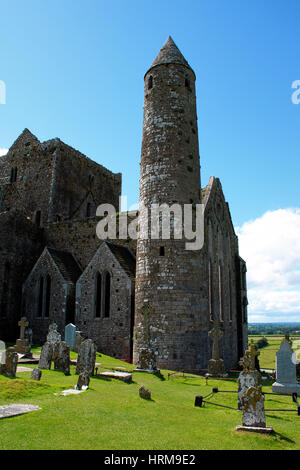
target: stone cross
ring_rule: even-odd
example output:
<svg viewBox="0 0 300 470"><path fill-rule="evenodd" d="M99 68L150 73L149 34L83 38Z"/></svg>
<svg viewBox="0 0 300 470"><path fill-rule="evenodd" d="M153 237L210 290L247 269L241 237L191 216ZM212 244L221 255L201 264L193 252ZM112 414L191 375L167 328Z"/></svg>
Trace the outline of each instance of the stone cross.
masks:
<svg viewBox="0 0 300 470"><path fill-rule="evenodd" d="M25 336L24 335L26 326L27 328L29 324L26 317L22 317L20 321L18 322L18 326L20 326L20 339L24 340Z"/></svg>
<svg viewBox="0 0 300 470"><path fill-rule="evenodd" d="M253 342L253 340L251 340L251 342L250 346L248 350L246 350L246 354L249 359L249 370L254 370L256 369L255 364L255 358L260 355L260 352L256 350L256 348Z"/></svg>
<svg viewBox="0 0 300 470"><path fill-rule="evenodd" d="M214 326L212 330L210 332L209 330L208 336L212 339L213 343L212 352L212 359L217 360L221 359L220 358L219 342L221 338L222 338L224 334L222 330L219 326Z"/></svg>

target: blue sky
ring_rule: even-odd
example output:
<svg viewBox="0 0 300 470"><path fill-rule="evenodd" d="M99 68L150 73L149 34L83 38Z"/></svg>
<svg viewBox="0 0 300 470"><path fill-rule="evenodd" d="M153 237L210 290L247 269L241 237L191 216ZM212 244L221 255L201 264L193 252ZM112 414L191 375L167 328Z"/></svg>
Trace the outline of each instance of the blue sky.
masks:
<svg viewBox="0 0 300 470"><path fill-rule="evenodd" d="M142 126L143 100L143 76L168 36L172 37L196 73L196 85L202 184L207 184L210 175L219 176L230 208L234 225L241 227L250 221L261 220L268 211L278 215L278 210L292 210L298 221L299 195L299 146L300 106L292 103L292 82L300 78L298 46L300 4L298 0L192 0L185 2L174 0L109 0L54 0L50 2L39 0L0 0L1 23L0 34L0 79L6 83L6 105L0 105L0 148L8 148L26 126L42 141L57 137L113 171L123 173L123 195L127 195L129 205L137 203ZM296 258L293 271L300 269ZM291 289L300 293L300 284Z"/></svg>

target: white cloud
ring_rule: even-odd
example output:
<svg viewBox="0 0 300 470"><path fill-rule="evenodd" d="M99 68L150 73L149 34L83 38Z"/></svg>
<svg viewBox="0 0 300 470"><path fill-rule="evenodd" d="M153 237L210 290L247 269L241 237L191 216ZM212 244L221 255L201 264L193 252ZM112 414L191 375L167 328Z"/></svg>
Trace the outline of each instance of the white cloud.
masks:
<svg viewBox="0 0 300 470"><path fill-rule="evenodd" d="M266 212L262 217L246 223L236 229L239 239L240 254L245 260L247 264L247 273L248 295L249 304L248 309L250 321L300 321L300 208L289 208Z"/></svg>
<svg viewBox="0 0 300 470"><path fill-rule="evenodd" d="M0 148L0 157L4 155L8 152L8 149L6 148Z"/></svg>

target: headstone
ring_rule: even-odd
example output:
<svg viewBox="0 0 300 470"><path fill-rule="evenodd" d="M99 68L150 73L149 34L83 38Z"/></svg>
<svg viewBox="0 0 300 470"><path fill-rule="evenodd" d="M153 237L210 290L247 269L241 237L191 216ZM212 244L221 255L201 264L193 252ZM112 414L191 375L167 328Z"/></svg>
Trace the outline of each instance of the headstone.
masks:
<svg viewBox="0 0 300 470"><path fill-rule="evenodd" d="M5 355L5 363L1 364L0 365L0 374L4 375L8 377L15 377L16 375L17 366L18 360L18 355L14 347L10 347L6 350Z"/></svg>
<svg viewBox="0 0 300 470"><path fill-rule="evenodd" d="M74 350L75 341L76 333L76 327L74 324L70 323L65 327L65 341L70 348L70 350Z"/></svg>
<svg viewBox="0 0 300 470"><path fill-rule="evenodd" d="M63 372L66 375L70 375L70 349L66 342L63 341L59 343L58 347L55 348L54 353L54 370Z"/></svg>
<svg viewBox="0 0 300 470"><path fill-rule="evenodd" d="M255 358L260 354L256 350L255 346L253 342L251 342L250 349L246 350L243 358L239 364L243 366L243 371L239 374L238 383L238 409L241 409L242 403L242 397L250 387L258 387L259 383L260 383L261 377L260 373L256 370L255 363Z"/></svg>
<svg viewBox="0 0 300 470"><path fill-rule="evenodd" d="M39 366L37 366L41 369L46 369L50 370L51 368L51 363L53 356L54 346L50 342L46 342L43 346L41 352L39 362Z"/></svg>
<svg viewBox="0 0 300 470"><path fill-rule="evenodd" d="M28 328L25 328L24 336L26 340L27 339L30 346L31 347L33 343L33 332L31 328L27 327Z"/></svg>
<svg viewBox="0 0 300 470"><path fill-rule="evenodd" d="M142 385L139 389L139 396L144 399L151 400L151 391L147 389Z"/></svg>
<svg viewBox="0 0 300 470"><path fill-rule="evenodd" d="M38 368L36 368L32 370L31 379L39 381L41 379L42 371Z"/></svg>
<svg viewBox="0 0 300 470"><path fill-rule="evenodd" d="M18 353L26 355L31 355L30 350L30 346L31 348L29 341L25 336L25 331L29 324L26 317L22 317L20 321L19 320L18 325L20 328L20 337L16 342L15 348Z"/></svg>
<svg viewBox="0 0 300 470"><path fill-rule="evenodd" d="M76 370L76 374L81 374L81 372L86 371L90 376L94 374L95 363L96 359L96 345L91 339L87 339L80 344L78 356Z"/></svg>
<svg viewBox="0 0 300 470"><path fill-rule="evenodd" d="M73 350L78 353L81 344L84 340L83 336L81 331L76 331L75 334L74 345Z"/></svg>
<svg viewBox="0 0 300 470"><path fill-rule="evenodd" d="M300 385L297 381L296 374L296 365L293 361L293 352L290 341L288 336L285 336L281 343L280 348L276 353L276 382L272 386L272 392L285 395L292 395L292 393L296 393L300 396Z"/></svg>
<svg viewBox="0 0 300 470"><path fill-rule="evenodd" d="M49 325L49 331L47 337L47 342L51 344L55 344L60 342L61 340L61 336L58 332L56 323L53 323Z"/></svg>
<svg viewBox="0 0 300 470"><path fill-rule="evenodd" d="M154 354L152 350L148 348L141 348L139 352L139 358L137 366L138 369L143 370L153 371L157 371L157 368Z"/></svg>
<svg viewBox="0 0 300 470"><path fill-rule="evenodd" d="M1 364L5 364L6 360L6 347L5 342L1 341L0 342L0 366L1 368Z"/></svg>
<svg viewBox="0 0 300 470"><path fill-rule="evenodd" d="M214 376L222 376L224 372L224 361L220 358L220 354L219 343L224 334L223 330L217 325L216 325L209 331L208 336L212 339L213 343L212 350L212 357L209 361L208 368L208 373Z"/></svg>
<svg viewBox="0 0 300 470"><path fill-rule="evenodd" d="M273 431L272 428L267 428L266 424L264 406L264 397L261 386L255 387L249 387L246 391L241 398L241 409L243 413L242 426L237 426L236 430L242 430L269 433Z"/></svg>
<svg viewBox="0 0 300 470"><path fill-rule="evenodd" d="M79 375L76 387L77 390L81 390L83 386L86 387L90 386L89 385L90 379L89 373L86 371L84 371L79 374Z"/></svg>

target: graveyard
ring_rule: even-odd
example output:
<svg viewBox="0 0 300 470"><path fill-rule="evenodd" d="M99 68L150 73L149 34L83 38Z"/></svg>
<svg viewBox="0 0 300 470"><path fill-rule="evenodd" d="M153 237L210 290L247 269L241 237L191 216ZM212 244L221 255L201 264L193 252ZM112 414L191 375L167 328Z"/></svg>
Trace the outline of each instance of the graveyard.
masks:
<svg viewBox="0 0 300 470"><path fill-rule="evenodd" d="M259 357L262 378L259 382L264 396L265 419L266 427L273 429L270 434L255 432L241 431L237 428L242 425L244 418L242 409L238 410L238 393L242 382L238 383L239 373L218 374L209 376L165 370L155 371L137 371L135 365L95 352L87 342L79 352L69 351L68 370L55 370L55 363L60 364L55 354L49 369L44 365L41 369L41 377L35 379L32 375L32 370L37 370L40 363L18 363L14 377L0 374L0 408L12 404L33 405L34 411L0 420L1 439L0 450L77 450L81 449L130 450L212 450L216 449L239 450L289 450L298 449L300 445L300 431L297 405L290 396L272 393L272 385L275 380L270 373L263 372L263 368L270 364L268 348L260 350ZM251 376L256 376L254 361L257 354L254 350L253 343L249 342L249 348L245 355L243 373L247 376L246 386L251 386ZM86 348L84 371L93 360L96 368L88 373L88 385L75 393L83 362L79 357ZM32 346L30 353L33 359L42 356L42 346ZM278 337L272 350L274 361L277 351L286 338ZM130 381L121 380L112 374L131 374ZM202 406L195 406L195 397L203 397ZM144 398L140 391L142 386L151 394ZM49 332L48 340L55 340L55 329ZM62 396L62 392L71 391L75 392Z"/></svg>

